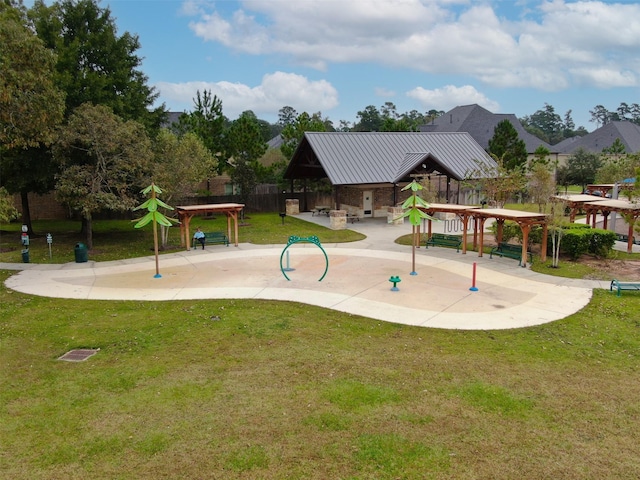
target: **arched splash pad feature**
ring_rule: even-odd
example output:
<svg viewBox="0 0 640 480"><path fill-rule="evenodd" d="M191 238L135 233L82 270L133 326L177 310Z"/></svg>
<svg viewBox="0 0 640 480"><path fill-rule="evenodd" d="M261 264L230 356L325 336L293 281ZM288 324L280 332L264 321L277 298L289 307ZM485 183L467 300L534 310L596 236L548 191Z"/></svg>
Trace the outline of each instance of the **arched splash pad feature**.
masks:
<svg viewBox="0 0 640 480"><path fill-rule="evenodd" d="M328 257L317 236L313 236L305 237L294 236L290 236L287 244L283 250L280 259L280 267L283 274L286 279L290 281L290 279L287 275L283 266L283 259L288 248L293 245L297 243L310 243L314 244L319 247L324 255L326 264L324 272L318 281L322 281L326 275L328 271L329 265Z"/></svg>

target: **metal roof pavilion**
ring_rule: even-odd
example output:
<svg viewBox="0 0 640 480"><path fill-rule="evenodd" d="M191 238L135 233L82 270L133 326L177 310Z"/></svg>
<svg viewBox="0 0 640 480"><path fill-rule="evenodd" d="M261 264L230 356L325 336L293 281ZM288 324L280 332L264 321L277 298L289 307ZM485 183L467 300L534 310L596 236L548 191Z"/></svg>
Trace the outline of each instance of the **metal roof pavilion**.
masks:
<svg viewBox="0 0 640 480"><path fill-rule="evenodd" d="M459 181L467 177L479 169L478 162L495 166L495 162L467 132L426 133L422 132L306 132L283 176L289 179L318 179L327 177L332 185L354 185L387 183L392 184L409 180L412 172L425 174L438 173Z"/></svg>

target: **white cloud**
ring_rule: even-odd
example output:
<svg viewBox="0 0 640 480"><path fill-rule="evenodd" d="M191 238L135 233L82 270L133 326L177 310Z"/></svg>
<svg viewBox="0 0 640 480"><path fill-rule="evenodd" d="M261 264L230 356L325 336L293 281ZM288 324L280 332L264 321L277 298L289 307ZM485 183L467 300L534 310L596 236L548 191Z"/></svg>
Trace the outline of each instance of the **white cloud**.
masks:
<svg viewBox="0 0 640 480"><path fill-rule="evenodd" d="M575 85L601 87L611 81L616 85L640 85L640 4L607 3L593 0L575 1L554 0L541 2L536 10L517 4L502 3L501 17L497 15L490 2L475 2L448 0L370 0L348 1L327 0L286 2L261 0L246 0L233 12L217 11L199 4L199 16L190 24L194 33L205 40L219 43L239 53L258 55L285 55L298 64L326 71L331 64L369 63L439 74L463 74L495 87L529 87L550 91L565 89ZM511 18L505 18L505 8ZM191 12L197 10L189 3Z"/></svg>
<svg viewBox="0 0 640 480"><path fill-rule="evenodd" d="M491 111L496 112L500 110L499 104L478 91L473 86L467 85L459 87L451 85L444 86L446 87L429 90L422 87L417 87L406 93L407 96L416 100L426 109L448 110L456 106L474 104L478 104Z"/></svg>
<svg viewBox="0 0 640 480"><path fill-rule="evenodd" d="M188 110L192 109L196 92L208 90L222 100L223 110L224 115L233 120L239 116L243 111L251 110L258 115L263 114L271 114L278 111L284 106L291 106L299 112L306 111L310 113L329 110L338 105L338 94L335 88L328 82L324 80L312 81L303 76L296 74L281 72L264 75L260 85L254 87L239 83L233 83L224 81L216 82L196 82L176 83L160 82L155 85L159 92L162 101L170 102L174 109L181 110Z"/></svg>

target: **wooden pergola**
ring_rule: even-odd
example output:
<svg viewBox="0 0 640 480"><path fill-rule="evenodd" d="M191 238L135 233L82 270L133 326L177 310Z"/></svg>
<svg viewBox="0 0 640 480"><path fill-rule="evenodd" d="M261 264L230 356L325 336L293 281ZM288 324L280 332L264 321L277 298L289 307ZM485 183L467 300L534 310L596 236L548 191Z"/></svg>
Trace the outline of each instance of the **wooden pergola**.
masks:
<svg viewBox="0 0 640 480"><path fill-rule="evenodd" d="M503 227L506 220L511 220L516 222L520 227L523 233L521 264L524 268L527 264L528 240L530 231L532 226L538 224L543 226L543 230L541 250L540 256L542 261L546 261L547 241L547 215L538 213L527 212L505 209L483 209L477 208L469 211L476 220L475 227L479 229L480 241L480 245L478 249L479 257L483 257L484 237L484 224L487 219L491 218L495 218L498 225L496 242L500 243L502 240Z"/></svg>
<svg viewBox="0 0 640 480"><path fill-rule="evenodd" d="M222 204L212 204L200 205L180 206L176 207L180 223L181 245L186 247L188 251L191 247L191 243L190 224L191 220L194 216L212 213L226 214L227 218L227 235L237 248L238 244L238 214L244 208L244 204L228 203ZM234 226L234 236L231 235L231 223L232 219Z"/></svg>
<svg viewBox="0 0 640 480"><path fill-rule="evenodd" d="M420 208L426 213L431 216L438 212L445 213L453 213L462 221L463 227L463 232L465 232L462 237L462 253L466 255L467 247L466 234L468 227L469 220L472 216L472 211L477 209L480 207L454 204L441 204L434 203L429 204L429 208ZM426 230L427 238L430 238L432 234L432 220L426 220L427 227ZM476 238L477 232L474 228L474 246L476 243Z"/></svg>
<svg viewBox="0 0 640 480"><path fill-rule="evenodd" d="M565 195L558 195L551 197L552 201L565 203L570 208L570 222L574 222L577 215L581 209L584 209L584 204L592 202L598 202L606 200L605 198L597 196L585 194L569 194ZM586 223L590 224L590 217L588 212L587 215Z"/></svg>
<svg viewBox="0 0 640 480"><path fill-rule="evenodd" d="M583 204L587 214L587 220L591 215L592 223L592 228L596 228L596 216L599 211L604 216L603 225L603 229L608 229L608 217L611 212L618 212L624 217L628 224L628 237L627 252L632 254L634 225L640 216L640 203L617 199L610 199Z"/></svg>

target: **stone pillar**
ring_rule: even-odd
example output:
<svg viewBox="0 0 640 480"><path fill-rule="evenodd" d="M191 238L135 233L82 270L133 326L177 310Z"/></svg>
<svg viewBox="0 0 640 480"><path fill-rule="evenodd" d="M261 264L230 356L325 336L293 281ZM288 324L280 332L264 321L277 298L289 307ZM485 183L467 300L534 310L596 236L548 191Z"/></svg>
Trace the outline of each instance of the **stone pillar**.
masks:
<svg viewBox="0 0 640 480"><path fill-rule="evenodd" d="M286 199L285 204L286 208L285 210L287 215L297 215L300 213L299 208L299 200L297 199Z"/></svg>
<svg viewBox="0 0 640 480"><path fill-rule="evenodd" d="M346 229L347 225L347 218L346 214L347 214L346 210L330 210L329 215L330 219L330 223L329 228L335 230L339 230Z"/></svg>
<svg viewBox="0 0 640 480"><path fill-rule="evenodd" d="M403 213L402 207L387 207L387 218L388 224L399 225L404 225L404 217L400 217Z"/></svg>

